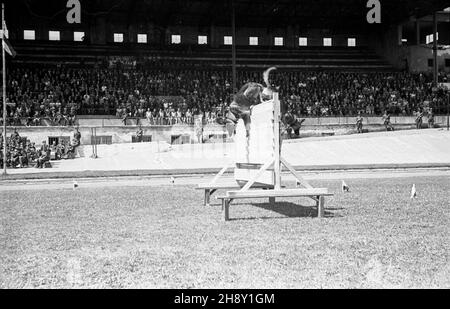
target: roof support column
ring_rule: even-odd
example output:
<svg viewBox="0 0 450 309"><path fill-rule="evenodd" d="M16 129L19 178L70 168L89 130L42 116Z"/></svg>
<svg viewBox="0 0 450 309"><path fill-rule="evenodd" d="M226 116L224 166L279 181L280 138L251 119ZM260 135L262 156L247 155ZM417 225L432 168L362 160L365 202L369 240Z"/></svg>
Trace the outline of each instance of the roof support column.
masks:
<svg viewBox="0 0 450 309"><path fill-rule="evenodd" d="M233 93L237 93L237 85L236 66L236 34L235 17L235 13L234 0L231 0L231 4L232 28L232 81Z"/></svg>

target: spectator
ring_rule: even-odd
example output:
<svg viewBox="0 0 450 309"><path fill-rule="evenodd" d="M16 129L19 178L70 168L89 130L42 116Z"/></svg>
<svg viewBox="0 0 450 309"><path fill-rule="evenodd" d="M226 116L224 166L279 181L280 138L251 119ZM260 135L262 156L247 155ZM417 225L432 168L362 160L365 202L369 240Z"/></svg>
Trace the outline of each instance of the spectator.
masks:
<svg viewBox="0 0 450 309"><path fill-rule="evenodd" d="M33 118L32 123L35 126L39 126L41 122L41 120L39 116L39 112L37 111L36 111Z"/></svg>
<svg viewBox="0 0 450 309"><path fill-rule="evenodd" d="M47 152L44 148L41 148L38 152L38 156L35 168L43 168L45 164L45 162L49 161L49 158Z"/></svg>
<svg viewBox="0 0 450 309"><path fill-rule="evenodd" d="M123 118L132 117L144 117L144 110L154 111L153 118L157 124L193 123L192 114L207 112L206 121L213 121L220 109L223 116L223 107L229 105L232 93L230 72L216 68L213 62L199 64L192 60L180 60L152 56L141 59L130 57L117 57L110 61L111 68L104 66L93 68L71 68L67 67L15 65L9 70L7 84L8 101L7 114L11 125L31 124L40 125L40 119L47 118L57 125L76 125L76 114L103 114L115 109L117 116ZM288 104L292 112L313 117L344 116L356 115L359 110L371 115L380 115L385 109L395 115L411 115L417 108L432 107L435 113L444 113L446 109L445 98L432 91L431 82L431 75L415 74L404 72L341 72L287 71L280 70L273 75L274 84L280 85L280 100ZM248 81L261 82L261 70L238 71L238 84L242 85ZM441 73L439 79L448 81L448 73Z"/></svg>
<svg viewBox="0 0 450 309"><path fill-rule="evenodd" d="M67 150L65 149L66 145L61 141L57 146L55 142L49 147L44 140L39 148L36 144L24 139L18 132L16 127L9 138L7 138L6 153L7 159L6 164L8 168L23 168L31 166L35 163L35 167L40 168L45 167L45 162L49 161L51 157L57 159L65 158L65 159L74 157L74 149L70 144ZM3 169L3 153L4 149L2 136L0 138L0 165ZM81 138L81 135L76 135L76 138Z"/></svg>
<svg viewBox="0 0 450 309"><path fill-rule="evenodd" d="M152 121L152 114L150 110L150 108L148 108L146 112L145 116L150 126L151 125L153 124Z"/></svg>
<svg viewBox="0 0 450 309"><path fill-rule="evenodd" d="M73 138L73 141L72 146L75 148L79 146L81 141L81 132L80 134L79 129L80 128L76 127Z"/></svg>
<svg viewBox="0 0 450 309"><path fill-rule="evenodd" d="M127 124L128 114L126 110L127 109L123 110L122 115L122 121L124 126L128 125Z"/></svg>

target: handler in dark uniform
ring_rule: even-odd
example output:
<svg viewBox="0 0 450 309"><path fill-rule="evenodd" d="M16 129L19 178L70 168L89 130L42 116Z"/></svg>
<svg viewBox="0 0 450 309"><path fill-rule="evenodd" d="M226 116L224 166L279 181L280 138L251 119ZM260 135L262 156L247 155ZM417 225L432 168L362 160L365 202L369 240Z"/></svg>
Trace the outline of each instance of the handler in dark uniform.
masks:
<svg viewBox="0 0 450 309"><path fill-rule="evenodd" d="M387 131L389 131L389 129L392 131L394 131L394 129L390 121L390 115L386 110L382 118Z"/></svg>
<svg viewBox="0 0 450 309"><path fill-rule="evenodd" d="M420 129L422 128L423 120L423 113L419 108L416 114L416 120L415 118L416 125L416 129Z"/></svg>
<svg viewBox="0 0 450 309"><path fill-rule="evenodd" d="M143 141L143 132L142 127L140 124L138 131L136 133L136 141L139 143Z"/></svg>
<svg viewBox="0 0 450 309"><path fill-rule="evenodd" d="M289 138L292 138L292 131L294 131L295 137L299 137L300 135L300 130L302 123L306 120L304 119L299 119L292 114L289 110L284 114L283 118L283 122L287 127L287 131Z"/></svg>
<svg viewBox="0 0 450 309"><path fill-rule="evenodd" d="M357 133L363 133L363 117L361 116L361 112L358 112L358 117L357 115L356 121Z"/></svg>
<svg viewBox="0 0 450 309"><path fill-rule="evenodd" d="M428 113L428 128L434 128L434 122L435 124L433 109L432 111L431 107Z"/></svg>

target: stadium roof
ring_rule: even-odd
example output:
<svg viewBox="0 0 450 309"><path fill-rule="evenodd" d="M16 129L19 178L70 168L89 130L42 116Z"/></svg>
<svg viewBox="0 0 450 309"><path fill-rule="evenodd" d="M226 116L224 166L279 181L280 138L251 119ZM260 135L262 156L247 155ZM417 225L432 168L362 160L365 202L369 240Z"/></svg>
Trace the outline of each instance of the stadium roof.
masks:
<svg viewBox="0 0 450 309"><path fill-rule="evenodd" d="M297 25L301 27L338 29L343 28L365 28L369 26L366 20L366 15L369 10L366 6L368 0L234 0L236 15L236 23L238 27L271 27L291 25ZM114 20L120 22L152 22L160 26L180 25L207 26L213 24L219 26L229 26L231 17L231 0L222 1L206 0L91 0L82 2L82 14L89 16L107 16L108 20ZM382 27L406 20L412 16L423 17L448 6L448 0L381 0ZM7 16L9 20L14 20L13 16L25 18L29 16L34 19L57 20L64 20L67 10L66 1L56 0L18 0L7 4Z"/></svg>

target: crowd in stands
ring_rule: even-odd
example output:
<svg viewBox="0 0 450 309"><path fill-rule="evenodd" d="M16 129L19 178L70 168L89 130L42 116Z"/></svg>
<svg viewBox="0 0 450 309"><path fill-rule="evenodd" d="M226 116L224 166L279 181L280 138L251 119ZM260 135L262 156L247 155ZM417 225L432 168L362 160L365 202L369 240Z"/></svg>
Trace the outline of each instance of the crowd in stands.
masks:
<svg viewBox="0 0 450 309"><path fill-rule="evenodd" d="M72 142L60 139L58 145L55 140L50 146L44 141L39 145L37 145L25 137L21 137L15 128L14 131L7 139L6 156L6 166L9 168L23 168L28 167L43 168L46 166L51 167L51 165L45 164L51 160L72 159L75 157L75 150L80 144L81 135L77 128ZM3 168L4 161L3 154L3 150L4 144L3 139L3 135L0 135L0 167Z"/></svg>
<svg viewBox="0 0 450 309"><path fill-rule="evenodd" d="M56 67L13 67L8 70L7 95L9 125L40 125L44 118L54 125L73 125L77 115L116 115L126 123L127 118L146 118L149 124L162 124L193 123L194 115L202 114L206 120L214 123L214 119L223 115L233 96L231 70L221 70L208 67L194 69L180 68L154 68L141 65L135 66L110 66L101 67L77 68L60 66ZM381 115L387 110L393 115L412 115L419 109L433 108L435 114L446 113L446 98L438 95L431 87L431 76L401 72L365 72L315 71L288 71L278 70L273 74L272 83L280 88L280 98L292 113L302 117L355 116L360 112L365 115ZM238 87L249 81L262 82L261 70L239 70L237 83ZM441 81L448 82L449 75L441 75Z"/></svg>
<svg viewBox="0 0 450 309"><path fill-rule="evenodd" d="M56 125L63 126L75 124L77 111L80 107L81 102L77 102L68 89L73 86L75 90L77 82L73 79L70 81L65 77L68 70L59 68L49 69L37 68L39 69L21 68L8 69L7 92L7 117L8 125L15 126L36 126L43 125L44 120L48 121L50 125Z"/></svg>

